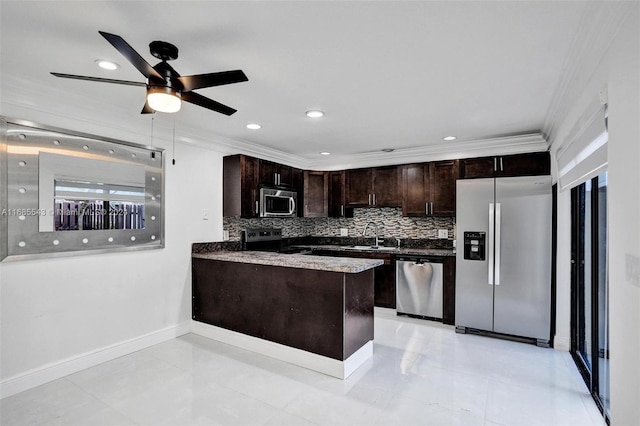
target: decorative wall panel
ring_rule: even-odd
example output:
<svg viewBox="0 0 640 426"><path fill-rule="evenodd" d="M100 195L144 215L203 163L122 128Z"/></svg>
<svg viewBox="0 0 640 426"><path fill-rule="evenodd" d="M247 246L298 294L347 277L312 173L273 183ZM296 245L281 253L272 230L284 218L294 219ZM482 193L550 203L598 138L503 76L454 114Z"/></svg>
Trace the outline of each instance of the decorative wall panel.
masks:
<svg viewBox="0 0 640 426"><path fill-rule="evenodd" d="M2 129L0 148L2 170L0 174L0 220L2 247L0 260L6 256L17 258L39 255L43 256L60 255L83 251L162 248L164 244L164 183L163 150L106 138L38 125L30 122L0 118Z"/></svg>

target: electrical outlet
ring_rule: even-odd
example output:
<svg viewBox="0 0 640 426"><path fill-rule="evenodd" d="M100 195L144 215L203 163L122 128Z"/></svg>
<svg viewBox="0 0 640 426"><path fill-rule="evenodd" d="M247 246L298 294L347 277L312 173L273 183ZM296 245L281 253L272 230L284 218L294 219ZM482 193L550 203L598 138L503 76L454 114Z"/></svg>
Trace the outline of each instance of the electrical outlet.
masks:
<svg viewBox="0 0 640 426"><path fill-rule="evenodd" d="M223 241L228 241L230 237L229 236L229 231L227 230L223 230Z"/></svg>
<svg viewBox="0 0 640 426"><path fill-rule="evenodd" d="M348 236L348 229L346 228L340 228L340 236Z"/></svg>
<svg viewBox="0 0 640 426"><path fill-rule="evenodd" d="M448 230L444 229L439 229L438 232L438 238L441 239L447 239L448 237Z"/></svg>

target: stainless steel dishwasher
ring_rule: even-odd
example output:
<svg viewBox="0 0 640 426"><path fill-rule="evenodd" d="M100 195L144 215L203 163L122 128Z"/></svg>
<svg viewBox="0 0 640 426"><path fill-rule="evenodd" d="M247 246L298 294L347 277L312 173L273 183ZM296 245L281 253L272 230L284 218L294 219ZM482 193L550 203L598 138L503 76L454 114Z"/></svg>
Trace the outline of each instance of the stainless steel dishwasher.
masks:
<svg viewBox="0 0 640 426"><path fill-rule="evenodd" d="M443 320L443 264L441 260L418 257L399 257L396 264L396 276L397 314L429 319Z"/></svg>

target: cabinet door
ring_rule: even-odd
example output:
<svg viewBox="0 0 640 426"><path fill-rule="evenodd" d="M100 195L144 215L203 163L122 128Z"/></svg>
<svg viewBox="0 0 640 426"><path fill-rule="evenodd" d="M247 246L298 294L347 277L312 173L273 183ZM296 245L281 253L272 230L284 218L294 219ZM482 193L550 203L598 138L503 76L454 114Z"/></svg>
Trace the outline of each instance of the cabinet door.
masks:
<svg viewBox="0 0 640 426"><path fill-rule="evenodd" d="M398 166L390 166L392 167L377 168L373 170L373 177L372 188L373 198L371 204L376 207L397 207L401 205L401 192L399 187L400 179Z"/></svg>
<svg viewBox="0 0 640 426"><path fill-rule="evenodd" d="M246 218L258 217L259 213L259 193L258 184L259 160L255 158L246 156L242 156L242 164L241 171L242 175L241 194L241 217L248 217Z"/></svg>
<svg viewBox="0 0 640 426"><path fill-rule="evenodd" d="M281 185L294 187L294 168L286 165L278 164L276 168L276 172L278 176L278 184Z"/></svg>
<svg viewBox="0 0 640 426"><path fill-rule="evenodd" d="M452 160L450 161L441 161L430 163L429 172L430 192L429 196L430 208L430 215L437 216L455 216L456 212L456 181L458 174L458 160Z"/></svg>
<svg viewBox="0 0 640 426"><path fill-rule="evenodd" d="M530 153L502 156L498 158L499 170L496 175L503 177L528 176L550 175L550 154L547 152L539 152L537 153Z"/></svg>
<svg viewBox="0 0 640 426"><path fill-rule="evenodd" d="M427 215L427 208L429 183L428 164L426 163L414 164L402 166L402 216L417 216L422 217Z"/></svg>
<svg viewBox="0 0 640 426"><path fill-rule="evenodd" d="M337 171L335 172L329 172L328 207L328 217L346 217L345 200L345 171Z"/></svg>
<svg viewBox="0 0 640 426"><path fill-rule="evenodd" d="M390 264L385 264L376 268L374 274L374 306L396 309L396 278L395 261L391 261Z"/></svg>
<svg viewBox="0 0 640 426"><path fill-rule="evenodd" d="M302 169L293 168L292 173L293 173L292 182L292 188L296 191L297 195L297 202L298 206L297 209L297 217L304 217L304 209L299 206L304 206L304 173Z"/></svg>
<svg viewBox="0 0 640 426"><path fill-rule="evenodd" d="M450 256L444 258L443 295L443 324L455 325L455 280L456 256Z"/></svg>
<svg viewBox="0 0 640 426"><path fill-rule="evenodd" d="M328 194L328 177L326 172L304 171L304 217L327 217L328 213L328 202L327 198Z"/></svg>
<svg viewBox="0 0 640 426"><path fill-rule="evenodd" d="M372 200L372 190L371 186L372 180L372 169L355 169L346 171L345 194L347 207L366 207L370 205Z"/></svg>
<svg viewBox="0 0 640 426"><path fill-rule="evenodd" d="M228 217L257 217L258 214L257 203L259 195L258 188L258 159L242 155L234 155L223 157L223 216Z"/></svg>
<svg viewBox="0 0 640 426"><path fill-rule="evenodd" d="M480 158L469 158L460 160L460 173L459 177L462 179L477 178L489 178L494 177L494 172L495 162L497 161L496 157L482 157Z"/></svg>
<svg viewBox="0 0 640 426"><path fill-rule="evenodd" d="M270 161L264 160L259 160L259 176L260 184L265 185L276 185L277 179L276 175L277 173L278 164Z"/></svg>
<svg viewBox="0 0 640 426"><path fill-rule="evenodd" d="M460 160L460 179L475 178L500 177L533 176L550 174L550 156L548 152L538 152L500 156L465 159Z"/></svg>

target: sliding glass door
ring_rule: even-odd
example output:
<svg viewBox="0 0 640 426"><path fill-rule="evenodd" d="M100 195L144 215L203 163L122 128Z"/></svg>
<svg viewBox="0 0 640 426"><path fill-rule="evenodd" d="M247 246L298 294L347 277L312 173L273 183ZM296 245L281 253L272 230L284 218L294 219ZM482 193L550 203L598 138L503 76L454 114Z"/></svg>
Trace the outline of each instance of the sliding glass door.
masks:
<svg viewBox="0 0 640 426"><path fill-rule="evenodd" d="M572 266L571 353L589 389L608 421L609 411L609 377L608 310L607 207L607 174L604 173L572 189Z"/></svg>

